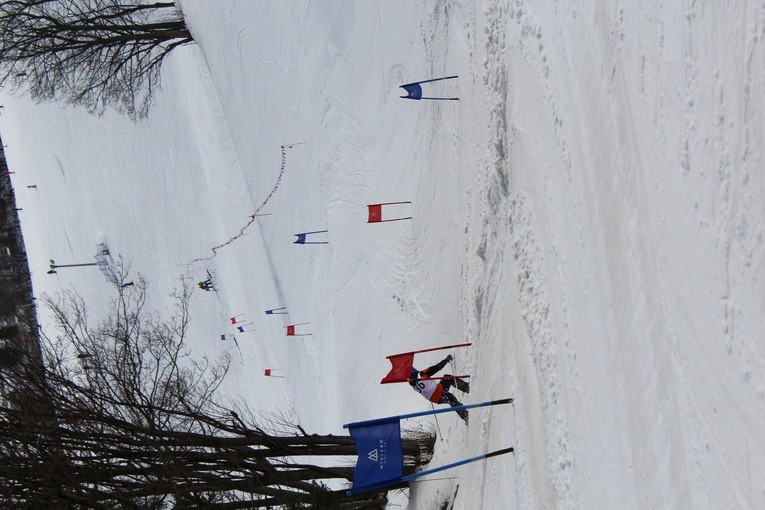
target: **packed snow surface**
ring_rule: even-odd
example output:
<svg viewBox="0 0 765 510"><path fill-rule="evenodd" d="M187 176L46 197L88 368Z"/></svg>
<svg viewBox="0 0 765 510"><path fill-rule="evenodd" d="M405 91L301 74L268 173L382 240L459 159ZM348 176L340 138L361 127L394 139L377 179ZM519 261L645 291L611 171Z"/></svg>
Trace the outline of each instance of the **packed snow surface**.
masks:
<svg viewBox="0 0 765 510"><path fill-rule="evenodd" d="M163 88L148 119L135 123L111 111L98 119L77 108L31 102L5 93L0 128L11 168L36 294L75 289L88 300L97 318L111 290L95 268L68 268L47 276L50 258L58 264L90 262L101 240L150 281L151 307L170 314L170 292L184 279L192 286L210 270L219 292L195 292L192 302L193 351L196 356L230 355L233 363L225 394L269 415L284 415L310 431L343 433L342 423L430 408L408 385L380 385L392 353L465 342L474 345L454 351L457 371L471 375L471 394L456 393L466 404L513 396L514 405L473 411L468 428L452 413L407 424L439 434L433 466L513 445L516 453L457 468L439 480L414 483L409 508L435 508L452 497L455 509L598 508L765 508L765 174L763 167L765 87L765 2L500 1L382 2L184 0L180 3L197 44L177 49L163 66ZM405 221L367 224L367 204L410 200ZM460 78L423 86L427 95L459 96L459 101L400 100L402 84L451 74ZM327 230L306 239L329 244L293 244L297 233ZM415 358L421 367L441 359L443 351ZM237 314L250 325L240 334L228 319ZM281 368L284 379L264 377L264 368ZM311 336L285 336L289 323ZM285 306L289 315L265 315L264 310ZM219 335L234 333L239 347ZM44 312L43 328L54 334Z"/></svg>

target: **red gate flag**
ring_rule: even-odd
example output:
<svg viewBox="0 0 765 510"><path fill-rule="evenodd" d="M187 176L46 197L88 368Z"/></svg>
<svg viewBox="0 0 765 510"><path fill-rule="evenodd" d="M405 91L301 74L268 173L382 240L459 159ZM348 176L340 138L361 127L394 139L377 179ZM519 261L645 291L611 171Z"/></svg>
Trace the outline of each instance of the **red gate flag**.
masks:
<svg viewBox="0 0 765 510"><path fill-rule="evenodd" d="M414 352L392 355L387 357L390 361L392 365L391 371L381 380L381 384L400 382L406 382L410 377L411 371L413 367Z"/></svg>
<svg viewBox="0 0 765 510"><path fill-rule="evenodd" d="M383 206L390 205L411 204L411 201L404 201L400 202L392 202L373 204L368 204L368 223L374 223L396 221L411 219L413 218L411 216L403 217L396 217L383 219Z"/></svg>
<svg viewBox="0 0 765 510"><path fill-rule="evenodd" d="M404 382L409 380L413 364L415 354L452 348L467 347L472 343L465 343L414 351L387 356L387 359L392 363L392 368L388 374L381 380L381 384ZM434 377L430 379L440 379L443 377ZM468 376L459 376L463 378Z"/></svg>
<svg viewBox="0 0 765 510"><path fill-rule="evenodd" d="M286 326L286 335L289 336L310 336L313 334L309 333L297 333L296 331L296 327L308 324L310 324L310 322L306 322L304 323L300 323Z"/></svg>
<svg viewBox="0 0 765 510"><path fill-rule="evenodd" d="M381 204L373 204L368 206L368 211L369 215L368 219L368 223L380 222L382 219L382 208Z"/></svg>

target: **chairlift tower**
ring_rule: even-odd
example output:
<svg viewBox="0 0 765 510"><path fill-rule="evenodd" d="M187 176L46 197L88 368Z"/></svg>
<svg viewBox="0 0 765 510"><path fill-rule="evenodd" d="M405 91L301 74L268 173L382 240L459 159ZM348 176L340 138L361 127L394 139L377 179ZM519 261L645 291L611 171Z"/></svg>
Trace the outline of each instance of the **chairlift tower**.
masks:
<svg viewBox="0 0 765 510"><path fill-rule="evenodd" d="M50 259L50 269L46 274L57 274L57 270L61 268L83 267L92 266L97 266L104 275L108 282L116 282L116 277L113 269L114 263L106 243L102 242L97 245L97 251L94 257L96 261L94 262L67 264L56 264L54 259Z"/></svg>

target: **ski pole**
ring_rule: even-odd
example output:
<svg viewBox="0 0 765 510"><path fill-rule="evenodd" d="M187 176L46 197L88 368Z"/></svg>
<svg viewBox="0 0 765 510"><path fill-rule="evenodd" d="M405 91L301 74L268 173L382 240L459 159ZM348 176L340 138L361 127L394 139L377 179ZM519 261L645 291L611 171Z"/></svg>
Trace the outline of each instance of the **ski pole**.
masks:
<svg viewBox="0 0 765 510"><path fill-rule="evenodd" d="M440 429L440 426L437 417L438 416L434 414L434 418L436 423L440 441L444 441L443 435ZM434 407L433 403L431 401L431 406L432 410L435 410Z"/></svg>

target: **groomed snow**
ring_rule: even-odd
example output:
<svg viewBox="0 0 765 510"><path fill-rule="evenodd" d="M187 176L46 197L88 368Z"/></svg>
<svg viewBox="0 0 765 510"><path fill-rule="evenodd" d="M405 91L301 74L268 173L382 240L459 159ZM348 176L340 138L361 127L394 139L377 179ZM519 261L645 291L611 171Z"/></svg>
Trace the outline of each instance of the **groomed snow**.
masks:
<svg viewBox="0 0 765 510"><path fill-rule="evenodd" d="M417 483L409 494L410 508L434 508L456 492L454 509L597 508L765 508L765 251L765 176L762 159L765 94L765 3L575 1L571 2L299 2L181 0L181 5L197 44L175 51L165 64L162 90L148 119L136 124L112 112L96 119L77 109L4 95L0 120L37 294L73 287L88 299L97 318L110 289L94 268L70 268L46 275L51 257L59 264L89 262L101 240L151 282L151 306L168 313L171 289L185 277L193 285L208 269L216 275L218 294L195 292L191 314L196 356L230 354L234 363L225 393L266 413L284 413L311 431L340 433L345 422L430 408L405 385L380 385L392 353L467 341L474 345L456 352L458 370L472 375L467 404L512 395L515 405L472 412L469 428L451 414L408 424L440 432L433 466L512 445L516 453L457 468L440 480ZM460 96L459 103L399 100L403 82L459 74L430 90ZM367 225L366 204L411 200L412 221ZM244 235L201 261L242 229L278 182L284 144L286 166L278 187ZM240 349L218 337L235 332L228 317L244 313L254 332L236 334ZM294 245L294 234L327 229L325 245ZM285 325L305 322L311 337L286 338ZM265 378L263 368L283 368L286 379ZM286 305L289 316L266 316L264 310ZM435 353L416 358L423 366L441 358Z"/></svg>

